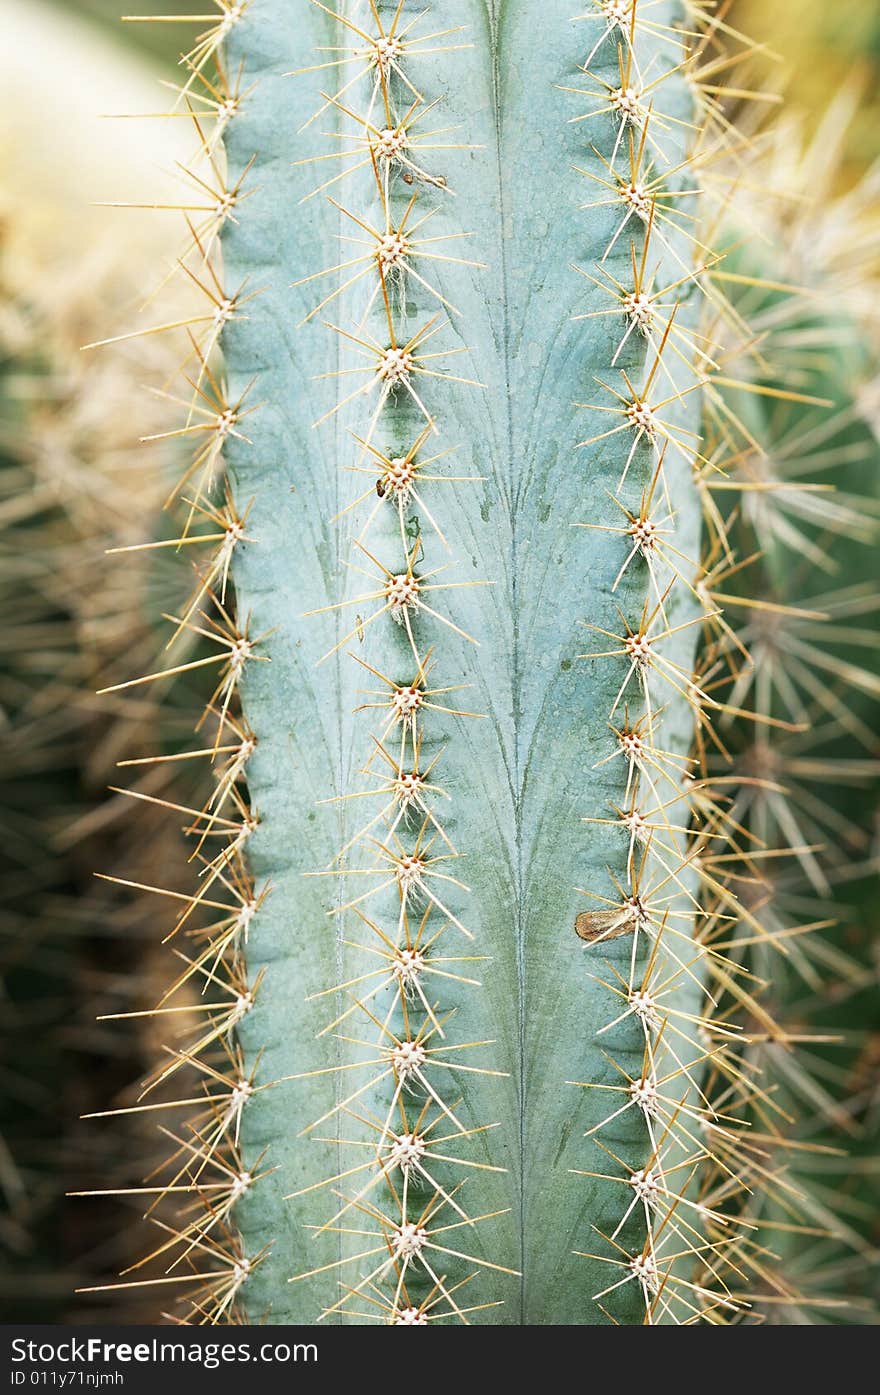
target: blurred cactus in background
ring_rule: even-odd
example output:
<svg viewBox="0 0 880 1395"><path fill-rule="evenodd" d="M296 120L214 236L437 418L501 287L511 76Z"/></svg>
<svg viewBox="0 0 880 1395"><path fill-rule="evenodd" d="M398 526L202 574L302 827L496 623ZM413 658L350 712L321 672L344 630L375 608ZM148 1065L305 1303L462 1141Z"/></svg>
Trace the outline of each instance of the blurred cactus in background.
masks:
<svg viewBox="0 0 880 1395"><path fill-rule="evenodd" d="M184 729L172 706L149 701L112 708L94 698L94 688L132 652L150 657L156 645L155 613L172 607L183 583L177 571L136 554L124 568L106 550L160 530L170 459L166 448L143 446L133 469L131 437L156 431L169 419L169 404L142 387L171 375L178 361L155 338L99 358L82 353L82 344L103 336L126 307L135 307L161 250L173 258L177 236L120 237L92 201L103 195L110 170L125 179L132 155L132 132L96 119L89 100L120 90L153 101L155 73L43 5L31 4L3 17L9 45L0 157L0 583L5 620L0 695L2 706L4 867L1 876L5 914L0 950L4 1000L0 1177L5 1206L0 1232L5 1261L0 1286L5 1316L23 1321L88 1320L106 1307L71 1299L75 1286L126 1263L137 1243L130 1201L73 1203L64 1192L110 1185L155 1152L155 1134L134 1117L111 1136L79 1118L119 1095L156 1052L155 1036L138 1023L127 1033L94 1019L103 1014L147 1005L156 995L157 948L147 903L122 897L93 873L136 858L143 871L184 861L174 830L145 807L136 821L120 798L107 800L107 786L119 783L117 763L148 735L173 743ZM158 196L167 178L151 161L171 164L178 150L174 130L156 122L144 135L139 187L151 179ZM74 60L81 80L59 128L52 94L67 83ZM150 1298L114 1308L114 1318L155 1320L160 1309ZM181 314L188 299L178 286L165 304L169 313ZM79 156L94 141L95 167Z"/></svg>
<svg viewBox="0 0 880 1395"><path fill-rule="evenodd" d="M728 393L731 406L749 425L754 444L717 485L717 501L726 501L739 554L753 560L721 587L746 614L737 638L749 649L735 685L736 704L802 727L792 734L744 721L721 723L720 733L744 786L733 806L736 818L760 844L746 901L766 928L789 940L781 958L759 939L749 952L750 969L770 986L762 1004L784 1037L757 1035L749 1060L767 1096L749 1118L765 1149L748 1213L778 1229L766 1269L766 1322L876 1322L880 1123L874 1067L880 1044L880 1004L877 998L880 783L879 599L873 559L880 536L880 484L877 397L880 344L879 298L880 229L872 171L844 194L833 193L849 133L847 100L839 99L810 141L795 115L775 120L755 162L756 184L774 190L774 200L739 195L735 209L742 245L730 254L732 270L780 283L775 291L742 286L731 299L753 327L761 351L735 366L755 386L782 382L828 407Z"/></svg>
<svg viewBox="0 0 880 1395"><path fill-rule="evenodd" d="M725 588L744 596L746 622L739 633L750 654L735 687L738 703L803 726L791 735L737 721L721 732L734 753L734 769L767 786L743 791L735 808L744 825L768 845L788 848L788 859L761 864L750 897L765 922L791 938L787 955L771 959L760 944L753 949L753 971L771 984L765 1004L790 1038L791 1048L772 1039L757 1046L752 1058L767 1093L768 1112L753 1116L758 1130L774 1115L780 1138L767 1152L767 1166L784 1162L785 1185L756 1191L752 1206L779 1228L769 1266L768 1322L875 1322L880 1238L880 1130L876 1070L880 1040L878 884L880 813L880 677L876 551L880 529L878 370L880 362L880 230L874 170L845 192L835 192L851 132L852 105L844 94L828 108L812 139L796 115L778 117L762 142L755 183L776 192L775 200L739 195L736 211L747 234L733 258L739 273L770 276L792 290L741 289L733 301L759 337L761 355L737 365L754 383L779 382L830 402L827 408L732 394L731 405L748 420L757 447L740 459L723 489L740 511L734 530L740 554L755 560ZM792 1206L801 1207L807 1229L792 1225ZM780 609L757 609L749 595ZM811 923L817 933L797 933Z"/></svg>

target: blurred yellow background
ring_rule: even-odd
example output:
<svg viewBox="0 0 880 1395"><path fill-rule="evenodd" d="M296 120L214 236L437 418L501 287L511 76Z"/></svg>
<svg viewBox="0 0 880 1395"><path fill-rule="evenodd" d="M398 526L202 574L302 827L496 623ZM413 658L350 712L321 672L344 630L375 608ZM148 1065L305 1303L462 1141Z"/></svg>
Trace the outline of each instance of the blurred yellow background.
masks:
<svg viewBox="0 0 880 1395"><path fill-rule="evenodd" d="M840 186L850 186L880 154L880 6L876 0L770 0L735 0L730 16L731 22L756 41L766 44L778 57L778 80L788 103L803 112L809 131L815 131L830 100L841 90L851 89L859 98L846 146L846 165L840 169Z"/></svg>

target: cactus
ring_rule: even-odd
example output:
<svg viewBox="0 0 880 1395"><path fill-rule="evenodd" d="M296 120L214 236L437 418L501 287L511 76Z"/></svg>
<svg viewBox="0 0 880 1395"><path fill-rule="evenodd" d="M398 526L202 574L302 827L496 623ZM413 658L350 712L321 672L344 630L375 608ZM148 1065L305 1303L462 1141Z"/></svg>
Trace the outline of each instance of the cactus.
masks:
<svg viewBox="0 0 880 1395"><path fill-rule="evenodd" d="M174 755L215 771L202 808L184 808L198 866L198 889L152 888L175 905L176 978L155 1011L187 1027L144 1084L138 1110L195 1108L153 1193L187 1203L153 1253L157 1283L189 1296L199 1320L624 1324L736 1320L748 1311L767 1266L745 1202L763 1168L747 1129L769 1107L751 1058L756 1042L789 1043L760 1002L748 950L786 955L787 936L750 891L767 848L737 819L737 772L717 768L750 656L732 628L733 524L722 490L755 445L753 415L765 397L822 411L818 396L754 370L765 362L728 289L775 295L775 282L710 250L747 149L726 116L727 76L748 50L709 5L663 0L593 0L578 17L558 2L494 17L461 0L432 15L399 3L335 10L321 3L215 0L217 13L186 53L177 104L194 115L199 161L188 179L185 267L206 298L189 328L185 436L196 450L170 497L181 521L176 545L199 555L194 596L170 621L179 656L109 692L208 669L214 676L196 747ZM759 709L760 730L801 731L801 719Z"/></svg>

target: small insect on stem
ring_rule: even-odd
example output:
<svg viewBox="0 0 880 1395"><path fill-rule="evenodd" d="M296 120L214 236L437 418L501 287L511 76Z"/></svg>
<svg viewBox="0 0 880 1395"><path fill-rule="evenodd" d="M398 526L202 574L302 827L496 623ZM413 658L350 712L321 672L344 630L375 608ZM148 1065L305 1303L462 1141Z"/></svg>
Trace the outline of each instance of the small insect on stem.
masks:
<svg viewBox="0 0 880 1395"><path fill-rule="evenodd" d="M580 912L575 919L574 926L576 934L583 940L590 943L608 940L632 933L636 930L638 923L637 915L627 906L611 910Z"/></svg>

